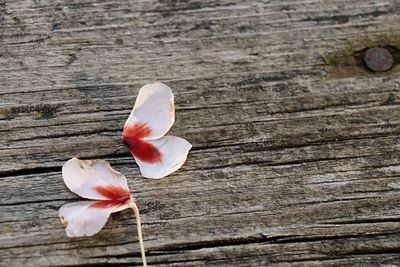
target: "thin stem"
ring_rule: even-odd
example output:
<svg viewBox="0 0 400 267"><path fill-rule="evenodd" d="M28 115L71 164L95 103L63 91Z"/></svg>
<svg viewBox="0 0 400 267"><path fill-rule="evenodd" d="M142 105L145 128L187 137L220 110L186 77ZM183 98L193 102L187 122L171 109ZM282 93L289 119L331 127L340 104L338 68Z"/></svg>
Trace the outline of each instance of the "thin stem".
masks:
<svg viewBox="0 0 400 267"><path fill-rule="evenodd" d="M147 267L146 257L145 255L144 244L142 234L141 223L139 210L136 204L132 198L129 203L130 206L133 210L135 215L137 227L138 236L140 245L142 259L143 265L145 267Z"/></svg>

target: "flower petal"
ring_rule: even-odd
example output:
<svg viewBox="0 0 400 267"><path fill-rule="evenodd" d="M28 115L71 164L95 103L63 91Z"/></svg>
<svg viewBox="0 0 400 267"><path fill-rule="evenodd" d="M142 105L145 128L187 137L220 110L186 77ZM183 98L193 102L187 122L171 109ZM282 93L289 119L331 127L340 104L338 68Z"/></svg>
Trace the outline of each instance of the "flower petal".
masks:
<svg viewBox="0 0 400 267"><path fill-rule="evenodd" d="M130 196L129 190L125 176L113 169L109 164L109 163L103 160L80 160L76 158L72 158L63 165L62 171L64 182L71 191L85 198L100 200L122 200Z"/></svg>
<svg viewBox="0 0 400 267"><path fill-rule="evenodd" d="M141 174L146 178L151 178L158 179L166 176L170 174L180 168L186 160L188 153L192 146L188 141L182 138L173 136L166 136L156 140L146 141L148 143L152 146L157 149L160 154L160 160L152 163L144 161L138 157L131 151L136 161L140 168Z"/></svg>
<svg viewBox="0 0 400 267"><path fill-rule="evenodd" d="M100 207L98 203L104 201L83 201L79 202L66 204L61 207L59 211L59 216L62 222L67 225L66 229L66 233L68 237L90 236L95 234L101 230L106 223L110 214L115 211L119 211L122 210L122 207L127 208L129 207L126 205L111 205Z"/></svg>
<svg viewBox="0 0 400 267"><path fill-rule="evenodd" d="M172 126L175 118L174 109L174 98L171 89L163 83L156 82L158 83L148 84L143 86L140 91L133 109L124 126L123 137L128 137L146 140L151 140L159 138L165 135Z"/></svg>

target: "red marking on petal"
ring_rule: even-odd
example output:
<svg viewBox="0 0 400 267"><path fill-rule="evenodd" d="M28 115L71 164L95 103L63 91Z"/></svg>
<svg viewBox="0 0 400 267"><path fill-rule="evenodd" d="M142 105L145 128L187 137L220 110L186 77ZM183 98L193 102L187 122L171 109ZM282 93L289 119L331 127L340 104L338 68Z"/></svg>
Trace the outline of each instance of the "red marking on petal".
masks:
<svg viewBox="0 0 400 267"><path fill-rule="evenodd" d="M147 142L137 139L129 138L124 140L125 144L127 144L130 151L134 156L142 161L149 163L156 163L161 161L162 157L162 155L160 151L153 145Z"/></svg>
<svg viewBox="0 0 400 267"><path fill-rule="evenodd" d="M161 161L162 155L160 151L153 145L140 139L147 137L151 134L151 129L143 123L143 124L134 125L133 127L125 128L122 135L123 141L128 147L130 151L134 156L142 161L149 163L156 163Z"/></svg>
<svg viewBox="0 0 400 267"><path fill-rule="evenodd" d="M149 136L150 135L152 131L150 127L149 127L144 123L140 123L138 124L131 126L133 127L124 128L123 132L122 134L123 138L129 138L142 139Z"/></svg>
<svg viewBox="0 0 400 267"><path fill-rule="evenodd" d="M96 186L94 189L101 195L106 198L110 200L118 200L122 198L130 197L130 192L127 190L123 188L116 186L110 185L107 185L103 186Z"/></svg>
<svg viewBox="0 0 400 267"><path fill-rule="evenodd" d="M121 203L121 201L113 200L104 200L102 201L97 201L93 203L88 207L93 208L105 208L116 207L121 205L125 203ZM129 198L126 199L129 200Z"/></svg>
<svg viewBox="0 0 400 267"><path fill-rule="evenodd" d="M108 208L125 204L130 198L131 196L129 191L123 188L111 185L108 185L104 186L98 186L94 188L98 193L104 197L110 199L108 200L97 201L89 206L89 207L94 208Z"/></svg>
<svg viewBox="0 0 400 267"><path fill-rule="evenodd" d="M99 186L95 187L95 189L98 193L104 197L109 198L109 200L104 200L95 202L88 207L92 208L105 208L116 207L124 204L129 200L131 196L129 191L123 188L115 186L109 185L105 185L107 186Z"/></svg>

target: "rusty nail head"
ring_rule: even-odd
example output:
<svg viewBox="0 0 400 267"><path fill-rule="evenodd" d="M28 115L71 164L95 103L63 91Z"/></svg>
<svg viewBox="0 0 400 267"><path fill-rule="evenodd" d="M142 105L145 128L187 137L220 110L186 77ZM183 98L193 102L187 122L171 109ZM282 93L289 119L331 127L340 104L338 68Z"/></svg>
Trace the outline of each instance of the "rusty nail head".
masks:
<svg viewBox="0 0 400 267"><path fill-rule="evenodd" d="M373 71L380 72L386 71L390 69L392 67L393 63L393 57L389 51L387 49L383 48L370 48L364 53L363 58L364 62L369 69Z"/></svg>

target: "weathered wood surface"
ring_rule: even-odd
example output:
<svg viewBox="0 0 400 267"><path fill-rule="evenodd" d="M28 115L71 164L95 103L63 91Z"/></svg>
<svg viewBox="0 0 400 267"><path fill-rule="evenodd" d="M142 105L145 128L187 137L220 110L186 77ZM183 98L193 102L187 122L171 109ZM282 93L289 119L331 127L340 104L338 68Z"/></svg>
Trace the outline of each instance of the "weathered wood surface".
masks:
<svg viewBox="0 0 400 267"><path fill-rule="evenodd" d="M57 216L57 210L63 204L79 200L63 185L60 166L71 157L106 159L126 176L142 211L143 231L150 265L165 266L400 266L400 260L400 52L400 2L396 0L193 1L101 1L97 0L53 1L46 0L24 1L0 0L0 202L0 266L123 266L141 263L132 211L114 214L104 229L95 237L68 239ZM170 177L159 180L146 180L140 177L137 166L120 139L121 128L131 109L139 89L143 84L156 80L167 83L175 92L177 121L171 132L192 141L193 148L185 165ZM373 73L364 68L359 57L364 48L385 45L394 53L396 64L388 73Z"/></svg>

